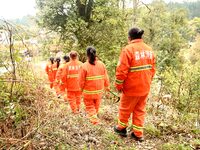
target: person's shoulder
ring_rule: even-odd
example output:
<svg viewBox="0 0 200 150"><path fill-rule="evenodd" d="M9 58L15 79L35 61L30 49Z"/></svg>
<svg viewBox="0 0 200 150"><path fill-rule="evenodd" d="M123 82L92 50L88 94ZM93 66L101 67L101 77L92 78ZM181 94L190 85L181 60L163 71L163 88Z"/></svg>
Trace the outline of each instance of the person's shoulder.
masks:
<svg viewBox="0 0 200 150"><path fill-rule="evenodd" d="M55 62L53 65L52 63L52 67L57 67L57 64Z"/></svg>
<svg viewBox="0 0 200 150"><path fill-rule="evenodd" d="M123 47L122 48L121 52L126 52L130 50L130 49L134 49L132 48L134 47L132 43L130 44L128 44Z"/></svg>
<svg viewBox="0 0 200 150"><path fill-rule="evenodd" d="M50 65L49 61L47 64L46 62L46 67L50 66Z"/></svg>
<svg viewBox="0 0 200 150"><path fill-rule="evenodd" d="M80 61L78 61L78 64L80 65L84 64Z"/></svg>
<svg viewBox="0 0 200 150"><path fill-rule="evenodd" d="M64 68L65 64L64 63L60 65L59 68Z"/></svg>
<svg viewBox="0 0 200 150"><path fill-rule="evenodd" d="M104 67L105 67L105 64L100 60L98 60L97 63L98 64Z"/></svg>
<svg viewBox="0 0 200 150"><path fill-rule="evenodd" d="M68 62L64 64L63 63L63 68L67 68L69 66L69 62Z"/></svg>
<svg viewBox="0 0 200 150"><path fill-rule="evenodd" d="M81 64L82 71L83 70L87 71L90 66L89 62L87 61Z"/></svg>
<svg viewBox="0 0 200 150"><path fill-rule="evenodd" d="M88 61L87 61L83 63L82 62L82 67L85 67L89 65Z"/></svg>
<svg viewBox="0 0 200 150"><path fill-rule="evenodd" d="M145 43L144 43L147 49L151 51L152 51L152 47L148 45Z"/></svg>
<svg viewBox="0 0 200 150"><path fill-rule="evenodd" d="M131 44L127 44L127 45L123 47L123 49L127 49L133 47L134 45L132 42Z"/></svg>
<svg viewBox="0 0 200 150"><path fill-rule="evenodd" d="M104 64L101 60L97 60L96 62L102 64Z"/></svg>

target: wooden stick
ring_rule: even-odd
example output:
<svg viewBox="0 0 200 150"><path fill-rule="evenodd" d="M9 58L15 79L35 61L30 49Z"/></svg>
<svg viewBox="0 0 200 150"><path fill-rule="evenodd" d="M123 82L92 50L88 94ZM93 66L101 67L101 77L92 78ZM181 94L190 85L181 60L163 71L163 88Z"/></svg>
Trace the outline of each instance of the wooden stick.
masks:
<svg viewBox="0 0 200 150"><path fill-rule="evenodd" d="M21 82L28 83L32 83L32 84L36 82L32 82L20 80L1 80L0 82ZM50 84L52 82L42 82L42 84Z"/></svg>

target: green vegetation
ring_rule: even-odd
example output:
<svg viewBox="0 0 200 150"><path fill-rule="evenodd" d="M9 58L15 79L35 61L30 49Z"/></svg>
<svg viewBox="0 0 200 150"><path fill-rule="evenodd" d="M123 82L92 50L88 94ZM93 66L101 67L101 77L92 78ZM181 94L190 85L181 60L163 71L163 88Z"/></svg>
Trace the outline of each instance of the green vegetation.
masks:
<svg viewBox="0 0 200 150"><path fill-rule="evenodd" d="M7 43L0 41L0 67L8 71L0 76L0 149L114 149L153 149L172 150L176 149L181 150L198 149L200 146L200 79L200 17L199 9L200 2L171 3L167 4L161 0L154 0L149 4L142 3L142 0L132 0L133 4L125 0L37 0L37 6L38 12L35 18L28 16L12 22L0 21L0 33L13 33L11 34L5 34ZM133 26L138 26L145 30L144 38L145 42L151 45L157 57L157 73L152 85L152 90L149 98L147 110L147 116L145 128L145 135L146 141L142 143L133 142L130 138L122 138L113 133L113 127L117 120L118 104L113 104L114 98L104 98L102 104L99 116L103 124L94 127L85 118L83 106L80 115L74 116L71 114L67 104L57 98L46 86L46 77L41 67L49 56L54 56L61 51L65 53L75 50L79 52L81 61L86 61L85 50L87 46L92 45L96 48L100 60L105 63L109 73L112 89L114 89L113 84L115 74L115 70L121 49L127 44L127 31ZM26 50L33 57L31 62L27 61L23 50Z"/></svg>
<svg viewBox="0 0 200 150"><path fill-rule="evenodd" d="M174 149L179 150L191 150L191 147L181 144L173 144L167 143L162 146L162 150L176 150Z"/></svg>
<svg viewBox="0 0 200 150"><path fill-rule="evenodd" d="M177 9L178 8L182 8L186 9L189 13L189 17L191 18L200 17L199 11L200 5L200 1L198 0L197 1L191 2L185 1L182 3L173 2L169 3L169 7Z"/></svg>
<svg viewBox="0 0 200 150"><path fill-rule="evenodd" d="M159 137L161 133L160 134L160 130L156 128L153 124L148 124L146 125L145 126L145 132L151 136L154 137Z"/></svg>

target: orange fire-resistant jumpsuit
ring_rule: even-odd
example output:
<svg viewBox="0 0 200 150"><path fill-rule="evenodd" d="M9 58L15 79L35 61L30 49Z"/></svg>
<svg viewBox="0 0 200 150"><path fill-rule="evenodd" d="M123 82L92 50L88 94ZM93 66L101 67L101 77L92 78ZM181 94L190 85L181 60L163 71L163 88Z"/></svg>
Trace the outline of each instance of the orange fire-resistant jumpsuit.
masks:
<svg viewBox="0 0 200 150"><path fill-rule="evenodd" d="M49 63L48 63L45 68L46 74L47 72L49 83L50 81L50 88L53 88L53 84L55 77L54 79L53 70L53 66L52 68L53 64Z"/></svg>
<svg viewBox="0 0 200 150"><path fill-rule="evenodd" d="M109 89L109 80L105 66L102 62L97 60L96 62L95 60L95 65L91 65L88 61L83 64L79 76L79 83L81 88L83 92L84 102L86 110L86 112L88 115L88 117L93 124L95 124L99 123L99 120L97 116L99 110L100 102L101 104L101 99L104 89L107 90Z"/></svg>
<svg viewBox="0 0 200 150"><path fill-rule="evenodd" d="M142 39L133 40L122 50L119 61L116 71L116 80L115 85L118 90L122 91L122 95L119 107L119 111L118 128L122 129L128 127L128 119L132 113L132 127L134 134L138 137L143 137L143 128L145 113L145 109L147 97L150 90L150 85L153 77L155 73L155 60L154 55L151 48L144 43Z"/></svg>
<svg viewBox="0 0 200 150"><path fill-rule="evenodd" d="M60 65L57 71L56 76L56 80L55 78L57 85L58 83L57 87L58 86L56 93L59 95L63 95L64 97L65 91L65 86L63 82L62 83L62 78L63 70L67 64L68 63L64 63Z"/></svg>
<svg viewBox="0 0 200 150"><path fill-rule="evenodd" d="M82 64L83 63L77 60L70 60L67 64L63 69L62 80L67 91L67 97L65 97L65 101L67 99L69 103L73 113L77 113L80 109L81 97L81 89L78 83L78 78L80 70Z"/></svg>

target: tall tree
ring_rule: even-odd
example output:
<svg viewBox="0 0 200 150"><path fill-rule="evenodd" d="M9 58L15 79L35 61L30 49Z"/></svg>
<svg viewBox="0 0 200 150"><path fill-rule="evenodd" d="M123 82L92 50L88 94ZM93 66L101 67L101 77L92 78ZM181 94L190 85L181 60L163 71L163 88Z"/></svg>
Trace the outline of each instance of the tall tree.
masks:
<svg viewBox="0 0 200 150"><path fill-rule="evenodd" d="M121 46L125 39L125 30L127 30L127 26L124 19L125 13L123 13L122 9L118 7L119 3L118 0L106 1L108 0L78 0L74 1L70 0L51 0L53 1L45 0L37 0L37 6L40 12L37 14L39 17L38 23L43 27L47 28L49 30L54 31L60 34L64 40L69 40L73 41L79 45L76 45L80 48L84 48L88 45L94 45L103 49L112 49L113 46Z"/></svg>

